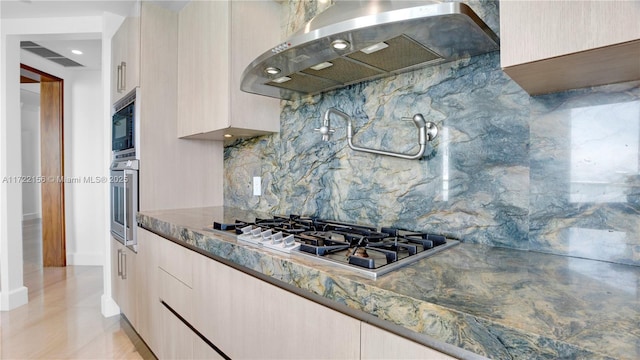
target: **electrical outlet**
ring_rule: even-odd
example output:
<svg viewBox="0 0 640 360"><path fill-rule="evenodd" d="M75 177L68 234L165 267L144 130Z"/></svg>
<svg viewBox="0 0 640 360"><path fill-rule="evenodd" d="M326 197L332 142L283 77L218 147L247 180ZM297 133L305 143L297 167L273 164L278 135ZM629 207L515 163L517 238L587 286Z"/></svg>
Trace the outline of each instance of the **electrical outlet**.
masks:
<svg viewBox="0 0 640 360"><path fill-rule="evenodd" d="M253 177L253 195L256 196L261 196L261 177L257 176L258 177Z"/></svg>

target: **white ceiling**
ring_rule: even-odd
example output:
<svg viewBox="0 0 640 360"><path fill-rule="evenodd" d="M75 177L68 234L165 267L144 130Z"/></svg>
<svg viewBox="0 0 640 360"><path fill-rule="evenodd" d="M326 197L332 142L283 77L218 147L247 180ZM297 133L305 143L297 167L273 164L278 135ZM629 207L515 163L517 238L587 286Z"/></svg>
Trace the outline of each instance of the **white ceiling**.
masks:
<svg viewBox="0 0 640 360"><path fill-rule="evenodd" d="M0 10L1 18L24 18L57 17L92 16L101 15L105 12L109 12L123 16L127 16L133 12L136 1L130 0L115 0L111 1L91 0L74 0L61 1L53 0L2 0L0 3Z"/></svg>
<svg viewBox="0 0 640 360"><path fill-rule="evenodd" d="M99 0L69 0L65 1L53 0L0 0L0 18L5 19L28 18L88 16L101 16L105 11L125 17L136 13L136 0L113 0L109 1ZM70 36L57 36L49 38L41 36L37 39L21 39L33 41L42 46L86 66L82 68L66 68L69 69L87 69L96 70L101 68L101 40L89 39L80 39ZM157 4L173 11L178 11L190 0L151 0ZM83 51L83 55L76 55L70 52L73 48Z"/></svg>
<svg viewBox="0 0 640 360"><path fill-rule="evenodd" d="M83 67L69 67L65 69L78 70L100 70L102 61L101 57L102 51L101 50L102 43L100 39L88 40L67 40L63 39L59 40L41 40L33 39L32 41L39 45L77 62L85 66ZM71 50L79 50L84 53L81 55L72 54Z"/></svg>
<svg viewBox="0 0 640 360"><path fill-rule="evenodd" d="M55 17L91 16L102 15L104 11L123 16L131 15L135 13L135 4L140 1L134 0L68 0L64 1L56 0L0 0L0 12L1 18L22 18ZM191 0L149 0L172 11L178 11Z"/></svg>

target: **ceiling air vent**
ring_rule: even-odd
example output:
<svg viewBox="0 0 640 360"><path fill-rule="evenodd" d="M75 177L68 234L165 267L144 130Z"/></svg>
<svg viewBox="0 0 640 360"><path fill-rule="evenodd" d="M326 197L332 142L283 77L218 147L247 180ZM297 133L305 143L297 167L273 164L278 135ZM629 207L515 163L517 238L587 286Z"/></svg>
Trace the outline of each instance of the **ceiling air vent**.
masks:
<svg viewBox="0 0 640 360"><path fill-rule="evenodd" d="M65 67L83 67L85 66L61 55L55 52L41 46L31 41L21 41L20 45L21 49L28 51Z"/></svg>

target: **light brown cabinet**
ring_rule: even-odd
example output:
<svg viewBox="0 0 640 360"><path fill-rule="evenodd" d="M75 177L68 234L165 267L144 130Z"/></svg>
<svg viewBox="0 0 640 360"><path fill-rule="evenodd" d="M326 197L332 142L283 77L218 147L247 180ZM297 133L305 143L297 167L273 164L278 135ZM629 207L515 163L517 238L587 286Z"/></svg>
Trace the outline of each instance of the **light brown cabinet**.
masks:
<svg viewBox="0 0 640 360"><path fill-rule="evenodd" d="M158 268L160 237L138 226L137 230L138 252L136 255L136 277L140 280L137 285L137 323L136 330L151 349L159 349L161 342L161 330L162 321L159 315L161 312L161 304L159 300Z"/></svg>
<svg viewBox="0 0 640 360"><path fill-rule="evenodd" d="M244 70L254 59L279 41L280 27L280 4L274 1L191 1L179 12L178 27L178 113L177 133L179 138L188 138L218 140L225 140L225 134L237 137L250 137L279 131L280 121L279 100L245 93L240 90L241 77Z"/></svg>
<svg viewBox="0 0 640 360"><path fill-rule="evenodd" d="M148 210L216 206L222 205L223 183L223 143L215 141L194 141L179 139L176 135L176 125L180 116L177 109L178 13L172 11L160 6L155 2L143 1L141 11L141 31L140 106L140 143L137 149L140 155L139 196L139 210Z"/></svg>
<svg viewBox="0 0 640 360"><path fill-rule="evenodd" d="M111 103L113 104L132 91L139 83L140 49L140 16L127 17L112 38L111 43Z"/></svg>
<svg viewBox="0 0 640 360"><path fill-rule="evenodd" d="M505 72L530 94L534 95L571 89L640 79L640 7L636 1L615 0L611 1L537 1L505 1L500 3L501 65Z"/></svg>
<svg viewBox="0 0 640 360"><path fill-rule="evenodd" d="M137 326L137 298L136 294L137 290L136 274L137 276L136 261L136 253L112 237L111 244L111 262L112 272L111 276L112 294L114 300L118 305L122 314L124 314L133 327Z"/></svg>
<svg viewBox="0 0 640 360"><path fill-rule="evenodd" d="M159 299L176 312L189 323L192 323L194 319L193 302L192 262L193 252L172 242L164 240L160 242L159 247L158 277L159 285Z"/></svg>
<svg viewBox="0 0 640 360"><path fill-rule="evenodd" d="M192 289L175 277L176 274L166 272L161 266L157 268L159 284L159 301L161 305L161 317L162 321L161 332L161 343L159 355L161 358L174 359L189 359L193 358L193 343L196 337L192 330L186 325L192 318L193 313L192 308ZM162 248L171 243L167 241L162 241L159 246Z"/></svg>
<svg viewBox="0 0 640 360"><path fill-rule="evenodd" d="M195 335L193 343L193 359L206 359L210 360L223 359L225 358L217 352L203 340Z"/></svg>
<svg viewBox="0 0 640 360"><path fill-rule="evenodd" d="M162 336L162 340L160 348L156 353L159 359L194 359L193 355L195 335L188 326L183 323L180 319L167 308L163 306L160 314L162 321L161 330Z"/></svg>
<svg viewBox="0 0 640 360"><path fill-rule="evenodd" d="M194 320L194 326L207 338L231 358L264 358L317 359L321 358L356 359L360 357L360 321L301 297L215 261L202 256L194 260L194 311L199 314ZM320 337L323 341L309 341L309 334Z"/></svg>
<svg viewBox="0 0 640 360"><path fill-rule="evenodd" d="M194 252L141 228L138 228L138 272L139 276L145 276L145 281L141 282L138 293L138 324L136 330L152 351L159 359L184 359L199 358L213 359L222 358L215 350L195 333L189 326L196 314L193 309L192 286L192 257L197 256Z"/></svg>
<svg viewBox="0 0 640 360"><path fill-rule="evenodd" d="M417 343L384 330L363 322L361 326L361 360L378 359L419 359L442 360L451 360L455 358L442 353Z"/></svg>
<svg viewBox="0 0 640 360"><path fill-rule="evenodd" d="M265 358L292 359L317 359L321 358L352 359L389 359L406 358L453 359L447 355L373 326L268 283L186 248L143 229L138 229L140 263L154 268L146 269L147 278L145 291L138 292L139 316L137 331L159 358L224 358L209 343L214 345L227 356L234 359ZM323 341L309 341L309 334Z"/></svg>
<svg viewBox="0 0 640 360"><path fill-rule="evenodd" d="M155 354L161 359L206 359L210 360L217 359L225 359L219 354L208 344L192 331L189 327L167 308L163 306L161 310L162 325L161 327L163 341L160 350Z"/></svg>

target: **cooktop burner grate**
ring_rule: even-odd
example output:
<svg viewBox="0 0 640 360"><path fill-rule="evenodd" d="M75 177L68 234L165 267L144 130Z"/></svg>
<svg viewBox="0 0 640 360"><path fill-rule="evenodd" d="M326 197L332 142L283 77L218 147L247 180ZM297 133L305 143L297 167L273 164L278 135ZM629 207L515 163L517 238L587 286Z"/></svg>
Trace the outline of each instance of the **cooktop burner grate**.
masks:
<svg viewBox="0 0 640 360"><path fill-rule="evenodd" d="M406 230L390 227L377 228L372 226L352 224L296 215L276 216L270 219L257 219L253 222L238 220L231 224L213 223L213 230L237 233L237 240L317 260L326 264L332 264L374 278L456 245L460 242L441 235Z"/></svg>

